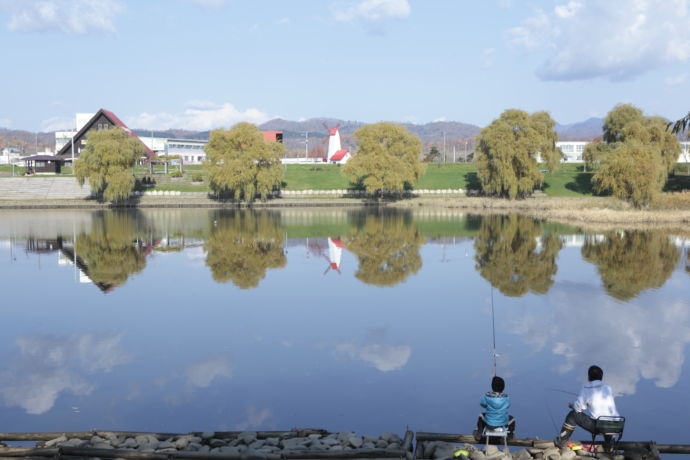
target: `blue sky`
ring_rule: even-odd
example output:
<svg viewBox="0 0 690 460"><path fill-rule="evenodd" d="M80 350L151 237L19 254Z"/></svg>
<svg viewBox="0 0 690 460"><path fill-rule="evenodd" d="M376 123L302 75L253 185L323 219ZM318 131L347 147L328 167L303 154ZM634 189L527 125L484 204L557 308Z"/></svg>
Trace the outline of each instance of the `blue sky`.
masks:
<svg viewBox="0 0 690 460"><path fill-rule="evenodd" d="M456 120L484 126L506 109L546 110L562 124L605 115L616 103L631 102L649 113L678 119L690 109L687 95L690 88L690 0L641 0L618 2L607 0L302 0L0 0L0 43L2 51L0 126L32 130L52 130L73 126L74 112L93 112L102 107L113 111L132 127L207 129L230 126L238 121L262 122L275 117L296 120L322 116L369 122L384 120L424 123L435 120Z"/></svg>

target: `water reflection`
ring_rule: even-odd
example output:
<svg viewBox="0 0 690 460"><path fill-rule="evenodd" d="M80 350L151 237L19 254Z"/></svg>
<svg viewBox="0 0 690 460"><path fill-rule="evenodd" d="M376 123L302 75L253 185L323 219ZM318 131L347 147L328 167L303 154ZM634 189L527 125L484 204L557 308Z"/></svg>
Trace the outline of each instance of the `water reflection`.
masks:
<svg viewBox="0 0 690 460"><path fill-rule="evenodd" d="M206 264L211 270L214 281L231 282L241 289L255 288L265 276L268 269L282 268L288 263L284 251L284 233L280 226L280 214L267 211L252 212L232 211L230 212L218 212L213 215L214 226L203 248L207 253Z"/></svg>
<svg viewBox="0 0 690 460"><path fill-rule="evenodd" d="M475 254L476 268L480 274L504 295L518 297L530 292L545 294L553 284L553 278L557 271L556 258L562 246L560 238L556 235L543 233L543 223L532 218L516 215L501 216L501 215L483 217L478 235L475 240Z"/></svg>
<svg viewBox="0 0 690 460"><path fill-rule="evenodd" d="M143 218L138 212L116 211L102 211L95 213L90 232L77 235L73 251L68 248L63 248L63 253L74 263L76 254L76 263L85 275L104 292L109 292L115 287L125 283L130 276L143 270L146 265L146 256L151 250L154 243L146 242L143 222Z"/></svg>
<svg viewBox="0 0 690 460"><path fill-rule="evenodd" d="M666 234L659 232L631 230L619 232L610 232L601 237L587 237L582 250L583 259L596 265L607 293L620 300L630 300L646 289L657 288L661 287L670 277L680 256L680 251Z"/></svg>
<svg viewBox="0 0 690 460"><path fill-rule="evenodd" d="M354 226L353 230L345 237L345 244L348 250L357 256L359 264L355 277L365 283L380 286L393 286L406 280L408 276L417 273L422 266L422 259L420 253L420 248L424 241L424 237L419 230L413 223L411 214L403 212L394 212L386 210L378 213L355 213L352 218Z"/></svg>
<svg viewBox="0 0 690 460"><path fill-rule="evenodd" d="M108 334L97 336L88 333L75 336L51 336L47 335L18 337L14 342L19 349L19 355L9 362L9 366L0 372L0 393L6 405L22 407L28 414L42 414L51 409L61 392L69 392L75 395L87 395L93 391L94 386L87 377L98 372L110 372L114 367L127 363L131 358L120 348L121 335Z"/></svg>

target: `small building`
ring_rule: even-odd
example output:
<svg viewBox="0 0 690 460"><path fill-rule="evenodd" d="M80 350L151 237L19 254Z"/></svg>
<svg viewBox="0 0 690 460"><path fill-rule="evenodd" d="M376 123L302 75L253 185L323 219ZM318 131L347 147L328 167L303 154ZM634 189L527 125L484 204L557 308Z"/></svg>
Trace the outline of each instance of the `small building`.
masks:
<svg viewBox="0 0 690 460"><path fill-rule="evenodd" d="M583 155L585 147L588 143L584 141L560 141L556 143L556 147L561 149L564 156L561 162L568 163L581 163L585 161Z"/></svg>
<svg viewBox="0 0 690 460"><path fill-rule="evenodd" d="M118 127L122 129L132 138L142 143L145 154L144 160L147 160L154 156L154 152L131 130L113 113L105 109L101 109L89 119L57 152L55 155L65 161L70 161L74 158L78 158L86 144L86 136L92 130L106 130L114 127ZM74 152L71 150L74 145Z"/></svg>
<svg viewBox="0 0 690 460"><path fill-rule="evenodd" d="M262 134L266 142L274 142L283 143L283 131L260 131Z"/></svg>
<svg viewBox="0 0 690 460"><path fill-rule="evenodd" d="M20 160L26 164L26 174L59 174L61 170L61 164L65 161L58 157L50 155L34 155L32 156L24 157Z"/></svg>

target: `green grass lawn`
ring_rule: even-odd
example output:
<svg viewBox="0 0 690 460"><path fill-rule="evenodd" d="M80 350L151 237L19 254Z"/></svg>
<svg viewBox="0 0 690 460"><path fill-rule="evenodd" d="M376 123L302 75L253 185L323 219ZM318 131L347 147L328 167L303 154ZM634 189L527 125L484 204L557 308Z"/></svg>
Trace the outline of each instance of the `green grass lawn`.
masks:
<svg viewBox="0 0 690 460"><path fill-rule="evenodd" d="M346 189L350 188L350 182L341 173L341 169L338 165L326 164L321 165L284 165L284 189L289 190L319 190Z"/></svg>
<svg viewBox="0 0 690 460"><path fill-rule="evenodd" d="M556 197L567 197L592 196L591 172L583 172L583 164L578 164L566 163L560 165L557 171L551 172L545 174L545 183L543 189L546 195Z"/></svg>

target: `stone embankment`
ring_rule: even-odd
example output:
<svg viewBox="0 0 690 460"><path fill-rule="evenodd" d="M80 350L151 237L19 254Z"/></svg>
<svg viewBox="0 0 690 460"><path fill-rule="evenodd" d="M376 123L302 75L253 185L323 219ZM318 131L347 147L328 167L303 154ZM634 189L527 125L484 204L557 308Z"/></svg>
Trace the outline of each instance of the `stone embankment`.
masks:
<svg viewBox="0 0 690 460"><path fill-rule="evenodd" d="M367 435L359 436L352 432L329 433L321 430L304 430L300 432L259 432L219 433L209 432L180 435L142 434L113 432L97 432L87 439L64 436L41 442L37 445L37 449L51 449L58 448L60 456L79 456L95 458L127 458L150 459L194 458L243 459L247 460L297 458L412 458L412 433L408 432L404 439L393 433L385 433L377 437ZM31 455L36 455L35 448Z"/></svg>

